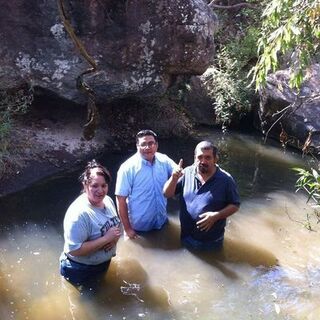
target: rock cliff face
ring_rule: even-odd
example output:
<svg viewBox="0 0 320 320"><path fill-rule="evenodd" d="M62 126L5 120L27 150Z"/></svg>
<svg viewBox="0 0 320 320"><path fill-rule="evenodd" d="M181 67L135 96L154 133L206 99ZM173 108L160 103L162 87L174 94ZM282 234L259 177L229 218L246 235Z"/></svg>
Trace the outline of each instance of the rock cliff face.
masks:
<svg viewBox="0 0 320 320"><path fill-rule="evenodd" d="M2 0L0 14L0 111L7 107L19 109L31 104L28 114L19 119L11 136L11 144L20 166L6 171L7 177L0 176L0 196L13 192L44 177L73 166L75 162L83 161L105 151L119 150L119 145L134 144L134 130L148 127L157 131L161 136L178 132L180 118L175 115L173 107L180 97L167 98L168 93L180 85L180 81L194 75L201 75L210 64L214 49L213 37L216 19L204 0L12 0L8 1ZM77 78L92 66L81 54L66 28L66 22L70 24L75 35L96 66L95 70L84 74L83 79L95 94L95 100L102 118L92 141L83 141L82 136L82 126L86 121L87 95L77 88ZM124 142L115 141L111 126L115 126L118 134ZM59 10L63 4L64 16Z"/></svg>
<svg viewBox="0 0 320 320"><path fill-rule="evenodd" d="M208 66L213 54L213 38L215 18L204 0L66 0L62 1L44 0L13 0L11 1L2 1L0 13L0 69L1 79L0 90L7 86L10 74L19 74L21 78L36 88L49 91L62 98L81 104L86 103L86 96L76 88L76 78L89 67L88 63L79 53L64 26L58 8L59 1L64 5L66 16L79 40L97 65L96 71L85 75L85 80L96 93L96 102L102 104L112 100L134 96L141 99L163 95L178 75L194 75L203 73Z"/></svg>
<svg viewBox="0 0 320 320"><path fill-rule="evenodd" d="M313 64L308 70L308 78L302 86L299 93L289 87L289 83L290 75L289 70L281 70L269 76L267 80L267 86L261 93L261 100L259 112L259 117L257 125L261 128L264 133L281 140L285 143L301 149L305 152L309 150L319 156L320 154L320 89L319 85L320 81L320 64Z"/></svg>

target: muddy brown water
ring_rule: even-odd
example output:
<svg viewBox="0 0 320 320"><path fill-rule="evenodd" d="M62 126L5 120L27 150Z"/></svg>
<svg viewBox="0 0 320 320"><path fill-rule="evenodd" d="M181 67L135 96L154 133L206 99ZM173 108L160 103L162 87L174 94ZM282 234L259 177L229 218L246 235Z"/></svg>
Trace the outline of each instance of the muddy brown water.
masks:
<svg viewBox="0 0 320 320"><path fill-rule="evenodd" d="M117 256L113 260L101 292L92 300L83 300L73 288L62 282L58 270L58 260L63 244L62 221L66 208L79 192L80 187L77 181L78 170L42 181L23 191L0 199L0 319L59 319L202 319L320 319L320 257L319 253L320 229L312 209L307 203L304 193L296 193L294 185L296 177L291 167L304 165L300 155L288 150L284 152L279 146L263 145L261 138L236 134L225 135L207 130L194 140L160 141L160 149L177 161L182 157L188 165L192 162L193 149L198 140L204 137L214 140L221 150L220 165L234 176L238 183L242 202L241 209L228 220L224 249L220 254L205 254L190 252L179 245L179 223L177 215L177 204L174 200L169 203L169 224L161 231L150 233L136 241L120 240ZM130 154L109 154L100 159L114 175L119 165ZM312 231L305 228L310 223Z"/></svg>

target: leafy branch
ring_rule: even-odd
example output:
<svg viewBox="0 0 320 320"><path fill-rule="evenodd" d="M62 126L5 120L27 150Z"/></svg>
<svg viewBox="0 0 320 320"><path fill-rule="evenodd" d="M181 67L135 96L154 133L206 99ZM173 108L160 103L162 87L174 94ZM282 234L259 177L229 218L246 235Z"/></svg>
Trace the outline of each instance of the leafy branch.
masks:
<svg viewBox="0 0 320 320"><path fill-rule="evenodd" d="M290 54L289 65L291 71L290 86L299 89L305 77L305 71L312 59L316 54L320 44L320 2L312 0L272 0L266 7L262 16L263 20L260 37L258 44L258 53L259 57L256 65L252 68L251 73L257 90L265 85L267 76L270 72L274 72L279 68L280 58L287 54Z"/></svg>
<svg viewBox="0 0 320 320"><path fill-rule="evenodd" d="M299 177L296 183L297 190L295 191L303 190L307 192L308 196L307 202L308 202L312 199L317 205L320 205L320 176L317 170L313 169L310 171L300 168L293 168L293 170L297 172L299 176Z"/></svg>

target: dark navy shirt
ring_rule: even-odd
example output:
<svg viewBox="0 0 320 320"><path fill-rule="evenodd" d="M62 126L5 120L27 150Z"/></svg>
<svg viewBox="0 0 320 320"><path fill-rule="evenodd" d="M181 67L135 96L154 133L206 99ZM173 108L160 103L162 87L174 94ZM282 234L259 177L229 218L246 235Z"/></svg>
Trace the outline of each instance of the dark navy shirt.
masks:
<svg viewBox="0 0 320 320"><path fill-rule="evenodd" d="M196 166L190 166L184 169L184 174L179 180L176 187L175 193L180 195L180 211L181 233L181 238L190 236L196 240L203 241L214 241L223 238L226 223L226 219L218 220L209 231L201 231L197 228L196 223L199 219L199 215L205 212L211 211L215 212L221 210L231 203L239 207L240 203L240 200L235 182L231 175L217 166L215 174L202 185L196 175Z"/></svg>

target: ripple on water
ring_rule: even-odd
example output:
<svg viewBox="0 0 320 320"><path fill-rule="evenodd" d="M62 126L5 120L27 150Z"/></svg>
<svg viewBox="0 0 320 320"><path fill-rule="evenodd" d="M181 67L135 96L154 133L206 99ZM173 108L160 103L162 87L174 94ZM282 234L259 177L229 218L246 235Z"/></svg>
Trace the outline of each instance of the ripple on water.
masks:
<svg viewBox="0 0 320 320"><path fill-rule="evenodd" d="M277 266L270 268L258 268L253 271L251 282L248 284L251 290L260 292L261 297L264 297L265 301L261 301L265 311L271 308L270 297L273 297L274 306L277 306L283 315L291 316L294 319L302 319L313 313L318 306L316 301L320 301L320 292L319 287L314 285L315 282L319 283L320 279L320 269L316 266L310 265L301 270L290 267ZM309 319L314 319L313 317Z"/></svg>

